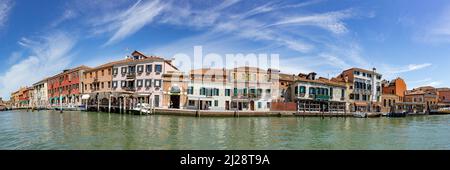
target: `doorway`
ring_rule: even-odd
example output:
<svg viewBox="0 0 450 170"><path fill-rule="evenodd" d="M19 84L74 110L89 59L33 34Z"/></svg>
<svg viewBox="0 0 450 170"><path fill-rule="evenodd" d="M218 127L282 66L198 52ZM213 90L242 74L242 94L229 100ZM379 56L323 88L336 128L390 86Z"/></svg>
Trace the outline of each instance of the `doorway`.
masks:
<svg viewBox="0 0 450 170"><path fill-rule="evenodd" d="M180 96L178 95L171 95L170 98L170 108L174 108L179 109L180 107Z"/></svg>
<svg viewBox="0 0 450 170"><path fill-rule="evenodd" d="M254 104L255 104L253 100L251 101L250 102L250 110L253 111L254 111L255 107L254 109Z"/></svg>

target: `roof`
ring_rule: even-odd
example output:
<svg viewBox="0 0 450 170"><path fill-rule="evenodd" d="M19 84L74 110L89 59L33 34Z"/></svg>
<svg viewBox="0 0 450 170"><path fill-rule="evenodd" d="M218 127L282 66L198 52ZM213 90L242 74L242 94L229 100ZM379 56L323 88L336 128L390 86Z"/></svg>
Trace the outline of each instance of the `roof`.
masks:
<svg viewBox="0 0 450 170"><path fill-rule="evenodd" d="M227 72L228 70L224 68L220 69L216 68L203 68L201 69L195 69L190 71L189 74L202 75L227 75Z"/></svg>
<svg viewBox="0 0 450 170"><path fill-rule="evenodd" d="M69 71L64 72L64 71L56 75L49 77L47 78L49 79L57 77L61 75L62 75L70 73L81 70L86 70L91 69L91 68L84 65L82 65L77 67L67 70Z"/></svg>
<svg viewBox="0 0 450 170"><path fill-rule="evenodd" d="M304 82L308 82L312 83L323 84L333 86L341 87L345 87L347 86L343 83L333 81L322 77L318 79L313 80L304 78L303 77L299 77L295 82L299 82L297 81Z"/></svg>
<svg viewBox="0 0 450 170"><path fill-rule="evenodd" d="M372 71L360 68L351 68L346 70L345 70L342 72L351 71L357 71L369 73L378 75L382 75L379 73L375 72L375 73Z"/></svg>
<svg viewBox="0 0 450 170"><path fill-rule="evenodd" d="M292 74L290 74L280 73L279 76L279 80L290 81L298 80L299 78L300 77Z"/></svg>

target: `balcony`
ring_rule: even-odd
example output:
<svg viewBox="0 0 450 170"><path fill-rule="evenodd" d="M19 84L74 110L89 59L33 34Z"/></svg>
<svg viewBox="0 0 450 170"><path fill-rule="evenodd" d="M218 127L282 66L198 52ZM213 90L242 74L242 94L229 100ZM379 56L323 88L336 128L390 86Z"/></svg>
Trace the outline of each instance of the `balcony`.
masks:
<svg viewBox="0 0 450 170"><path fill-rule="evenodd" d="M134 73L130 73L126 75L126 79L135 79L136 78L136 74Z"/></svg>
<svg viewBox="0 0 450 170"><path fill-rule="evenodd" d="M135 91L136 88L134 87L124 87L122 88L126 91Z"/></svg>
<svg viewBox="0 0 450 170"><path fill-rule="evenodd" d="M308 95L311 96L309 97L315 100L319 100L326 101L330 100L330 96L328 95L317 95L312 94Z"/></svg>

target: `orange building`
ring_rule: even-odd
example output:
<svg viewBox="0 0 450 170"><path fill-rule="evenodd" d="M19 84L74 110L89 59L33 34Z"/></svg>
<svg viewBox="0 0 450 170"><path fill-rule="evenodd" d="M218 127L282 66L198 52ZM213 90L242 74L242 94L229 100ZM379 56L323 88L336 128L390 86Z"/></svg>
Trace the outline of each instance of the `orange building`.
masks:
<svg viewBox="0 0 450 170"><path fill-rule="evenodd" d="M449 104L450 102L450 88L438 88L437 91L439 99L438 102L440 103Z"/></svg>
<svg viewBox="0 0 450 170"><path fill-rule="evenodd" d="M399 102L403 102L404 97L407 90L407 86L404 80L400 78L397 78L389 82L386 82L383 86L383 94L390 94L395 95L399 97Z"/></svg>

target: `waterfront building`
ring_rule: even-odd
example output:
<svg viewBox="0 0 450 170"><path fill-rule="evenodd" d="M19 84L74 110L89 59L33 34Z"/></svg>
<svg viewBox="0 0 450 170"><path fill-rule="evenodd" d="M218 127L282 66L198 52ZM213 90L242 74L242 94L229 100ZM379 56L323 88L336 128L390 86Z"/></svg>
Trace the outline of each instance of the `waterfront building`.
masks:
<svg viewBox="0 0 450 170"><path fill-rule="evenodd" d="M439 99L438 102L442 104L450 104L450 88L438 88L437 91Z"/></svg>
<svg viewBox="0 0 450 170"><path fill-rule="evenodd" d="M167 60L163 58L155 56L147 56L140 52L135 51L124 60L113 64L112 75L112 91L119 102L119 104L123 104L129 108L138 103L149 103L152 107L161 108L163 104L163 89L162 91L163 84L162 75L167 72L178 71L176 67L171 64L172 60Z"/></svg>
<svg viewBox="0 0 450 170"><path fill-rule="evenodd" d="M230 110L233 92L232 83L229 82L229 70L225 69L214 69L199 69L191 70L189 74L189 80L187 88L187 94L188 102L186 108L190 109L207 110Z"/></svg>
<svg viewBox="0 0 450 170"><path fill-rule="evenodd" d="M382 101L381 112L385 113L394 112L395 112L395 107L397 103L401 104L404 100L404 98L407 88L406 84L404 80L398 77L399 78L393 79L395 80L389 81L383 80L382 85L382 90L381 103Z"/></svg>
<svg viewBox="0 0 450 170"><path fill-rule="evenodd" d="M237 67L229 70L228 79L231 84L231 101L230 110L237 110L260 111L269 111L271 107L272 99L280 99L279 93L280 94L278 83L279 83L279 72L271 69L265 70L260 68L244 66L245 67Z"/></svg>
<svg viewBox="0 0 450 170"><path fill-rule="evenodd" d="M396 95L397 94L383 93L381 97L382 104L381 111L382 113L386 113L395 112L394 107L395 109L396 104L401 103L401 99L400 96Z"/></svg>
<svg viewBox="0 0 450 170"><path fill-rule="evenodd" d="M328 79L322 77L316 78L316 73L310 73L308 74L299 74L297 79L293 82L291 90L291 101L297 102L297 111L302 112L307 112L311 113L315 112L326 113L347 113L346 102L346 87L345 83L332 81Z"/></svg>
<svg viewBox="0 0 450 170"><path fill-rule="evenodd" d="M98 106L103 105L101 106L107 105L109 106L111 98L112 92L112 71L114 62L110 62L91 69L86 69L83 73L83 78L81 84L81 88L83 88L82 102L87 108L87 105ZM112 101L113 106L114 105L116 101Z"/></svg>
<svg viewBox="0 0 450 170"><path fill-rule="evenodd" d="M396 101L400 102L403 102L404 96L407 89L407 86L405 82L402 78L399 77L391 81L385 81L383 84L382 90L383 94L392 94L398 96L399 99Z"/></svg>
<svg viewBox="0 0 450 170"><path fill-rule="evenodd" d="M274 81L274 83L278 83L277 85L279 90L278 90L279 92L274 99L274 101L279 102L290 102L291 100L291 86L293 83L298 77L297 75L293 74L292 75L290 74L281 73L277 70L268 70L271 71L278 71L279 81Z"/></svg>
<svg viewBox="0 0 450 170"><path fill-rule="evenodd" d="M244 67L238 67L230 69L215 69L211 68L191 70L189 74L189 78L187 88L187 104L186 108L190 109L209 110L235 110L258 111L269 111L273 99L277 99L279 97L278 80L278 72L274 71L271 71L271 69L265 70L259 68L246 66Z"/></svg>
<svg viewBox="0 0 450 170"><path fill-rule="evenodd" d="M433 104L437 104L439 99L437 91L434 87L429 86L425 86L423 87L415 88L411 90L406 91L404 101L407 102L423 103L427 105L425 106L429 106Z"/></svg>
<svg viewBox="0 0 450 170"><path fill-rule="evenodd" d="M56 75L48 78L47 82L48 90L48 99L51 106L56 107L70 107L72 108L81 106L81 94L83 94L82 82L83 76L82 76L84 71L91 68L84 66L80 66L75 68L71 69L64 70L63 72Z"/></svg>
<svg viewBox="0 0 450 170"><path fill-rule="evenodd" d="M162 108L167 109L187 109L187 105L188 85L189 79L187 75L184 75L184 73L180 71L168 71L162 75L163 79L163 95Z"/></svg>
<svg viewBox="0 0 450 170"><path fill-rule="evenodd" d="M352 69L345 70L339 75L331 80L346 83L348 86L348 102L350 111L355 112L355 111L362 112L381 112L381 97L382 91L381 87L382 75L376 72L376 68L373 68L372 71L367 70L359 68L350 68Z"/></svg>
<svg viewBox="0 0 450 170"><path fill-rule="evenodd" d="M48 97L48 93L47 78L33 84L33 100L31 104L31 107L44 108L46 108L49 104Z"/></svg>

